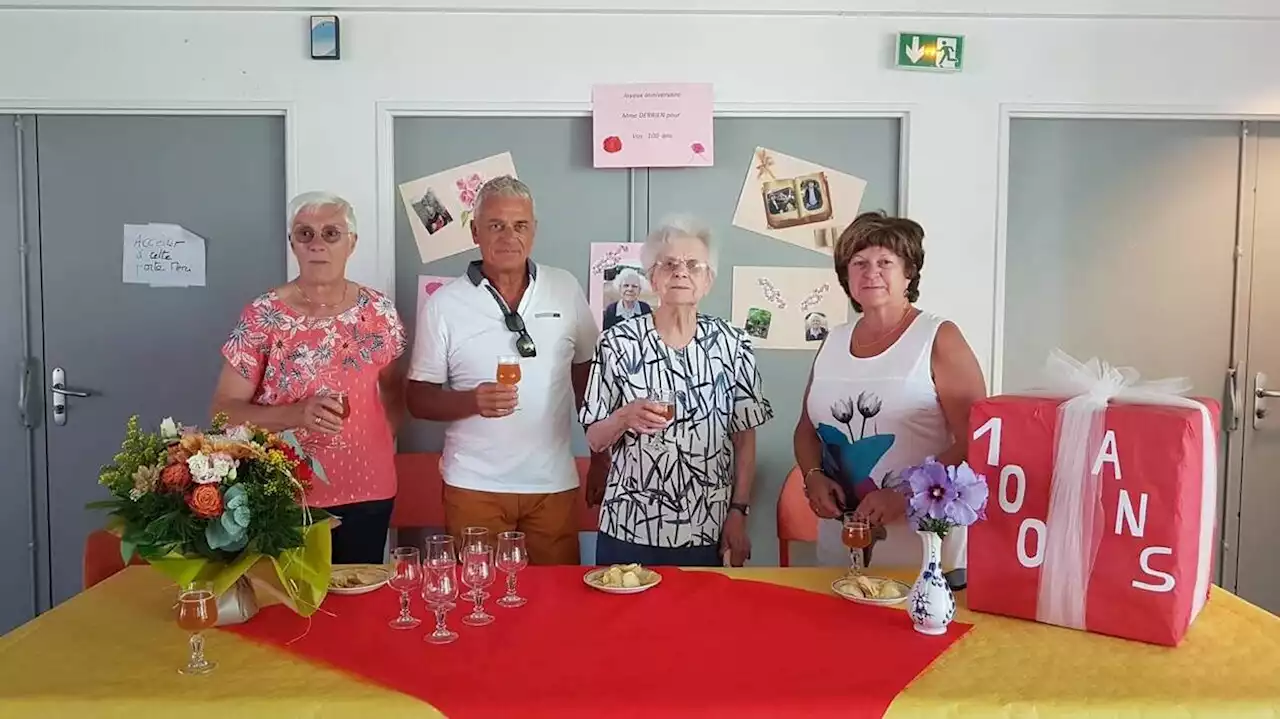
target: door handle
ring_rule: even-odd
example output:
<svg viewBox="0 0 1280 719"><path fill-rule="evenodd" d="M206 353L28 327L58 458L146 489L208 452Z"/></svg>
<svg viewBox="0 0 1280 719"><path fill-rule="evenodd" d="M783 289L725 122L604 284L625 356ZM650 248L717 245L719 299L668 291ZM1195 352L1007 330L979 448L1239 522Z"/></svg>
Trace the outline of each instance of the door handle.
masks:
<svg viewBox="0 0 1280 719"><path fill-rule="evenodd" d="M1265 405L1265 400L1270 399L1280 398L1280 391L1267 389L1267 377L1264 373L1260 372L1255 375L1255 386L1254 391L1255 399L1255 408L1253 420L1253 425L1255 429L1260 428L1260 422L1269 416L1269 409Z"/></svg>
<svg viewBox="0 0 1280 719"><path fill-rule="evenodd" d="M28 358L24 358L20 364L18 402L19 417L23 427L30 428L35 426L31 416L30 407L30 381L32 361Z"/></svg>
<svg viewBox="0 0 1280 719"><path fill-rule="evenodd" d="M1234 432L1238 430L1240 418L1241 398L1239 386L1239 379L1240 365L1237 363L1234 367L1229 367L1227 373L1228 377L1229 391L1228 396L1230 416L1228 432Z"/></svg>
<svg viewBox="0 0 1280 719"><path fill-rule="evenodd" d="M51 384L50 388L52 393L53 415L55 425L62 426L67 423L67 404L66 397L71 396L81 398L86 398L92 396L90 392L75 390L67 388L65 382L65 372L62 367L57 367L52 370Z"/></svg>

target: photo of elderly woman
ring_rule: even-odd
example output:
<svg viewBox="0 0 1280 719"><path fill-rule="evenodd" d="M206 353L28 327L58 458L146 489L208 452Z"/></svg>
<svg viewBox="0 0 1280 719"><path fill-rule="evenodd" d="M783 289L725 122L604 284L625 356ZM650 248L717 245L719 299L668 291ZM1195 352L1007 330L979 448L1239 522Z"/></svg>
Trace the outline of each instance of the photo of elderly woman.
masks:
<svg viewBox="0 0 1280 719"><path fill-rule="evenodd" d="M603 329L607 330L621 321L651 313L656 300L652 298L646 281L638 269L621 264L611 280L607 279L603 286L606 304L603 313ZM641 294L646 294L650 301L641 300Z"/></svg>

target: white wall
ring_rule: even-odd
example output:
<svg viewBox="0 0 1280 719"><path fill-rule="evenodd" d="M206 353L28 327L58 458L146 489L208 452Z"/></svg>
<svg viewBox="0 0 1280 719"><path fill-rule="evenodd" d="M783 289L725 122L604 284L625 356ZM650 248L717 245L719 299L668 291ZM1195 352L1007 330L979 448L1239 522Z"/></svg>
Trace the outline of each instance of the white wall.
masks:
<svg viewBox="0 0 1280 719"><path fill-rule="evenodd" d="M588 2L584 0L505 0L506 11L462 11L424 0L360 0L341 3L343 61L311 62L306 53L306 6L299 0L252 3L240 1L85 0L58 3L59 10L29 9L42 3L0 2L0 110L287 106L292 120L292 189L327 188L351 197L361 215L363 241L351 267L352 278L390 290L393 279L392 224L379 215L393 200L378 195L379 161L376 133L379 102L412 103L443 109L589 109L589 88L595 82L706 80L715 84L717 104L731 108L909 110L908 212L924 224L930 236L922 305L956 318L989 369L996 324L996 271L1002 106L1085 105L1152 111L1180 109L1207 114L1280 114L1280 76L1275 72L1272 45L1280 32L1280 7L1269 0L1137 0L1120 5L1102 0L875 1L871 0ZM959 75L919 74L891 69L893 34L901 29L965 34L967 68ZM629 15L618 9L658 8Z"/></svg>

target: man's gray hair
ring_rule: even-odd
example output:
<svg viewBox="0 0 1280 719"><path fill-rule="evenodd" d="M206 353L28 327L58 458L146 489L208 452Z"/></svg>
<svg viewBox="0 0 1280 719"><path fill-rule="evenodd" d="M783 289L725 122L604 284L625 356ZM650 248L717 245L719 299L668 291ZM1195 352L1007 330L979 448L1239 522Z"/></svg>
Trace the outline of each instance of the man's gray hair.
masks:
<svg viewBox="0 0 1280 719"><path fill-rule="evenodd" d="M287 231L291 232L298 214L304 211L327 207L335 207L341 210L347 225L348 232L357 233L356 217L351 203L339 195L325 191L312 191L297 195L288 203L287 218Z"/></svg>
<svg viewBox="0 0 1280 719"><path fill-rule="evenodd" d="M498 197L507 197L527 199L532 207L534 202L530 188L522 181L510 175L503 175L492 178L484 183L478 192L473 208L476 216L480 214L483 203L489 198Z"/></svg>
<svg viewBox="0 0 1280 719"><path fill-rule="evenodd" d="M664 247L679 238L693 238L699 240L707 249L710 272L714 277L717 264L717 254L711 239L711 231L706 225L690 215L680 215L666 219L648 234L641 249L642 264L648 272L652 270Z"/></svg>

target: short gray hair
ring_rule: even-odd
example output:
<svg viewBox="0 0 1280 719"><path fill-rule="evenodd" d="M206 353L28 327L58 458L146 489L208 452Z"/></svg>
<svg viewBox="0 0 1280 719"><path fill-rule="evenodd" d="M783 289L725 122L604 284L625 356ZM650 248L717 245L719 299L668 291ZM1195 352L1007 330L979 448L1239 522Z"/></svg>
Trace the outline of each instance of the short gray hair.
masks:
<svg viewBox="0 0 1280 719"><path fill-rule="evenodd" d="M303 193L296 196L289 202L287 213L287 231L291 232L297 215L304 211L325 207L336 207L342 211L349 232L356 233L357 227L356 218L353 207L346 199L336 194L325 191L313 191Z"/></svg>
<svg viewBox="0 0 1280 719"><path fill-rule="evenodd" d="M484 201L493 197L506 197L527 199L532 207L534 202L530 188L522 181L510 175L502 175L490 179L484 183L478 192L473 207L473 215L479 216Z"/></svg>
<svg viewBox="0 0 1280 719"><path fill-rule="evenodd" d="M717 254L711 239L711 231L706 225L690 215L681 215L666 219L648 234L641 249L641 259L646 272L651 271L664 247L676 239L688 237L699 240L707 249L711 275L715 275Z"/></svg>
<svg viewBox="0 0 1280 719"><path fill-rule="evenodd" d="M644 280L640 273L630 267L626 267L619 272L615 278L615 282L619 287L624 284L629 279L633 280L633 284L635 284L642 289L644 288Z"/></svg>

